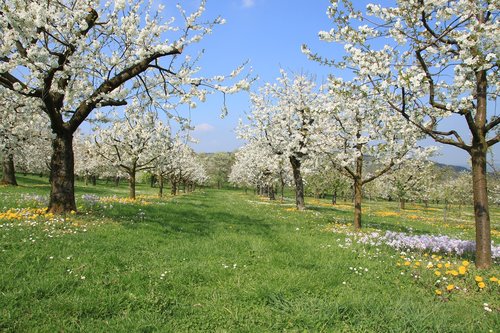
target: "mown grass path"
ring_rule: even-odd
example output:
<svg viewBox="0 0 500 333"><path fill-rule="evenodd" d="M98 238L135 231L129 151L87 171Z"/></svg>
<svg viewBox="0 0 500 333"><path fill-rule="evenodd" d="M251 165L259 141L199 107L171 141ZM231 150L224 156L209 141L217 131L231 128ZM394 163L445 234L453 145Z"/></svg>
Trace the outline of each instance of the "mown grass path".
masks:
<svg viewBox="0 0 500 333"><path fill-rule="evenodd" d="M83 232L48 238L41 227L0 229L1 254L0 293L0 331L17 332L303 332L497 332L500 326L498 312L486 313L482 308L483 296L457 296L444 303L436 298L428 287L420 284L395 265L400 253L390 250L357 246L342 248L338 246L345 236L323 231L325 225L331 222L334 213L315 208L304 212L288 211L286 206L273 205L254 196L235 191L205 190L144 206L117 203L102 209L101 216L91 215L82 219L103 222ZM500 306L498 295L490 296L493 306Z"/></svg>

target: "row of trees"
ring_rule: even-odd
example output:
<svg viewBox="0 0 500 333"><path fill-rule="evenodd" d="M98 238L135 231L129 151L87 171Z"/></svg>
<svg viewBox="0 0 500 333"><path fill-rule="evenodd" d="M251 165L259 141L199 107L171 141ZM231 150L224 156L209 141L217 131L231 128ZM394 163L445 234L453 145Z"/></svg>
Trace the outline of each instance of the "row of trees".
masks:
<svg viewBox="0 0 500 333"><path fill-rule="evenodd" d="M357 230L361 228L361 206L363 186L406 163L410 160L415 164L426 158L432 152L432 148L423 149L417 146L417 141L422 138L421 132L383 104L373 92L349 82L345 82L331 77L322 88L317 88L313 80L303 75L299 75L291 78L283 70L277 83L265 85L258 93L251 95L253 106L247 123L241 123L238 130L239 135L248 141L248 145L237 154L236 169L232 175L232 179L237 181L239 177L255 180L244 169L249 167L244 161L264 164L262 175L270 179L276 174L282 175L287 167L291 167L295 188L297 210L305 209L304 201L303 167L305 162L314 165L317 169L326 168L337 170L351 180L354 191L355 213L354 225Z"/></svg>
<svg viewBox="0 0 500 333"><path fill-rule="evenodd" d="M74 191L75 160L74 137L83 123L91 119L96 109L120 108L134 101L148 100L149 106L156 112L164 111L171 119L180 119L173 111L180 104L188 104L193 109L198 101L204 102L207 95L216 92L226 95L248 88L251 81L248 77L240 78L243 66L236 69L226 76L204 77L198 74L200 69L196 64L199 56L182 55L189 46L199 42L217 26L225 22L220 17L210 20L203 19L202 15L205 10L205 1L201 0L197 9L189 14L178 4L178 13L168 8L169 17L165 17L165 5L142 0L126 1L72 0L66 1L16 0L4 2L0 11L0 96L3 102L0 132L3 140L2 149L8 160L12 160L19 142L23 141L8 123L13 123L31 136L33 128L49 125L50 133L44 132L41 137L48 137L51 144L50 172L51 190L48 211L58 213L76 210ZM133 112L141 114L142 110L133 106L126 118L130 119ZM109 156L110 160L116 161L117 156ZM121 166L128 174L134 173ZM103 139L101 146L106 147Z"/></svg>
<svg viewBox="0 0 500 333"><path fill-rule="evenodd" d="M453 205L461 211L463 207L470 206L472 202L471 172L464 169L456 170L452 167L442 166L426 160L417 161L410 159L397 168L387 173L364 186L362 192L362 198L370 200L384 200L398 202L400 209L405 209L406 202L419 203L426 206L432 203L436 204ZM236 186L252 189L262 195L266 195L272 200L276 199L276 194L281 194L282 198L284 190L290 187L294 188L293 176L291 167L286 160L282 160L278 157L272 158L268 155L261 154L262 147L258 150L251 152L251 145L247 145L236 153L236 160L228 179ZM337 200L352 202L354 198L354 190L353 181L346 173L339 172L328 159L322 163L312 160L305 160L302 169L305 195L316 198L330 198L332 205L337 204ZM490 187L488 194L490 201L496 205L500 205L500 179L497 172L492 172L489 176ZM369 173L373 166L369 162L365 171ZM370 161L372 157L365 157Z"/></svg>
<svg viewBox="0 0 500 333"><path fill-rule="evenodd" d="M149 111L145 106L139 104L139 100L134 100L123 112L115 113L106 119L106 123L101 126L96 126L91 135L82 135L79 131L75 136L73 147L75 154L75 174L94 181L100 177L120 177L127 178L129 183L129 197L135 200L135 187L137 174L142 171L152 174L158 182L159 188L159 195L162 196L165 180L171 184L172 193L176 194L179 183L191 185L206 183L207 177L201 160L188 145L189 137L185 134L181 137L182 131L173 137L169 126L157 118L157 113ZM34 134L32 130L23 132L19 125L25 123L14 123L9 129L9 150L4 153L3 163L4 167L3 174L4 182L12 185L16 184L13 159L16 155L16 170L24 172L46 174L50 172L50 153L51 155L49 131ZM39 124L44 123L42 119L37 119ZM11 133L20 133L15 136ZM45 130L48 126L46 122Z"/></svg>
<svg viewBox="0 0 500 333"><path fill-rule="evenodd" d="M499 92L499 19L500 9L497 1L485 0L421 0L397 1L392 7L368 4L364 10L356 7L355 3L348 0L331 0L327 12L333 27L328 31L319 31L319 38L325 41L339 43L344 46L345 54L334 59L326 59L314 53L305 44L301 49L312 59L348 71L354 76L353 82L361 89L377 96L377 100L392 112L397 113L410 124L438 142L462 149L469 154L472 168L472 183L476 233L476 265L480 268L491 266L491 231L487 190L487 150L500 141L500 119L488 105L488 101L496 102ZM445 129L441 120L450 117L460 119L468 130L462 133L455 127Z"/></svg>
<svg viewBox="0 0 500 333"><path fill-rule="evenodd" d="M306 45L301 46L303 51L310 59L338 68L352 78L348 83L339 78L331 76L323 89L315 90L313 81L300 75L291 81L284 72L276 84L268 84L252 97L253 108L248 123L240 128L240 136L248 140L253 147L245 149L241 154L267 146L266 152L289 160L295 184L297 209L303 209L303 189L301 169L304 160L321 151L321 158L331 159L335 168L347 174L353 183L355 202L355 228L361 228L361 195L362 187L387 173L409 158L419 160L422 154L415 149L415 144L424 134L432 137L435 141L462 149L469 154L472 168L472 187L476 228L476 265L481 268L491 266L491 229L488 205L486 165L488 149L500 141L500 119L488 105L488 101L496 102L499 91L499 10L497 1L484 0L428 1L424 0L396 1L393 7L369 4L363 11L347 0L331 0L327 12L333 27L328 31L318 32L321 40L344 44L344 54L334 59L326 59L310 50ZM450 117L462 120L468 130L463 134L456 128L442 128L443 120ZM373 155L378 166L374 172L364 173L365 156ZM471 138L468 143L465 134Z"/></svg>

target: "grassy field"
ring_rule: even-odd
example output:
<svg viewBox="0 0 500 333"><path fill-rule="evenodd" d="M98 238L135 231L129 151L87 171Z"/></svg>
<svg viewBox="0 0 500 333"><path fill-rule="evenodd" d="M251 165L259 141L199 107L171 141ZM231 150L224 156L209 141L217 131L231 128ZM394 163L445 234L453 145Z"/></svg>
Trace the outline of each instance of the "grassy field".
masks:
<svg viewBox="0 0 500 333"><path fill-rule="evenodd" d="M351 222L352 206L346 202L333 207L323 200L307 199L308 211L295 211L291 200L273 203L253 195L238 191L205 189L175 197L155 198L155 189L139 185L139 199L135 202L124 200L127 190L125 186L77 186L79 213L61 217L44 214L43 209L49 188L46 180L36 177L21 177L17 188L0 187L0 332L381 332L498 332L500 328L500 286L496 280L500 275L498 263L489 271L475 271L471 258L421 252L400 252L382 244L364 243L345 226ZM388 230L411 232L416 234L437 233L468 239L474 236L470 208L448 212L443 223L443 207L433 206L426 208L409 204L406 211L398 211L396 203L370 202L365 204L365 222L367 233ZM498 223L500 218L499 208L493 208L492 221ZM494 224L495 243L499 241L498 224ZM95 195L83 199L84 194Z"/></svg>

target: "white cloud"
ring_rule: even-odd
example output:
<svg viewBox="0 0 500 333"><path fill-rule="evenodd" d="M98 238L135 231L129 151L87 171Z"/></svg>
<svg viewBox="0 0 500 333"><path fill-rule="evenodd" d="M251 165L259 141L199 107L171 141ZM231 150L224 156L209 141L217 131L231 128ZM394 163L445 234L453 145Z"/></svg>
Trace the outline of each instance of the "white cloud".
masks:
<svg viewBox="0 0 500 333"><path fill-rule="evenodd" d="M254 6L255 4L255 0L242 0L242 6L245 8L250 8Z"/></svg>
<svg viewBox="0 0 500 333"><path fill-rule="evenodd" d="M204 123L196 125L194 130L197 132L210 132L216 129L215 128L215 127L207 123Z"/></svg>

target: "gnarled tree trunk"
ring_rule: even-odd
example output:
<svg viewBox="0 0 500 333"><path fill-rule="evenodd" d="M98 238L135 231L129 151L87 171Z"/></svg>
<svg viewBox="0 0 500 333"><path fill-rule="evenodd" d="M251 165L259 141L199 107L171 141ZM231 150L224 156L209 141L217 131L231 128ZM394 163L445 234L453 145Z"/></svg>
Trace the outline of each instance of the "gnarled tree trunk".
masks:
<svg viewBox="0 0 500 333"><path fill-rule="evenodd" d="M60 131L52 141L52 147L53 149L50 166L50 178L51 186L50 199L48 208L48 212L56 214L72 211L76 211L76 206L74 192L74 158L72 142L73 142L73 134L68 131Z"/></svg>
<svg viewBox="0 0 500 333"><path fill-rule="evenodd" d="M300 210L304 210L305 208L304 195L304 188L303 181L300 168L301 168L301 162L298 158L294 156L290 156L290 161L292 166L294 182L295 182L296 205L297 209Z"/></svg>
<svg viewBox="0 0 500 333"><path fill-rule="evenodd" d="M15 170L13 154L11 153L5 155L4 154L2 166L3 174L2 181L1 179L0 184L7 185L18 186L17 181L15 175Z"/></svg>
<svg viewBox="0 0 500 333"><path fill-rule="evenodd" d="M130 172L129 173L129 198L135 200L136 198L136 174L135 169Z"/></svg>

